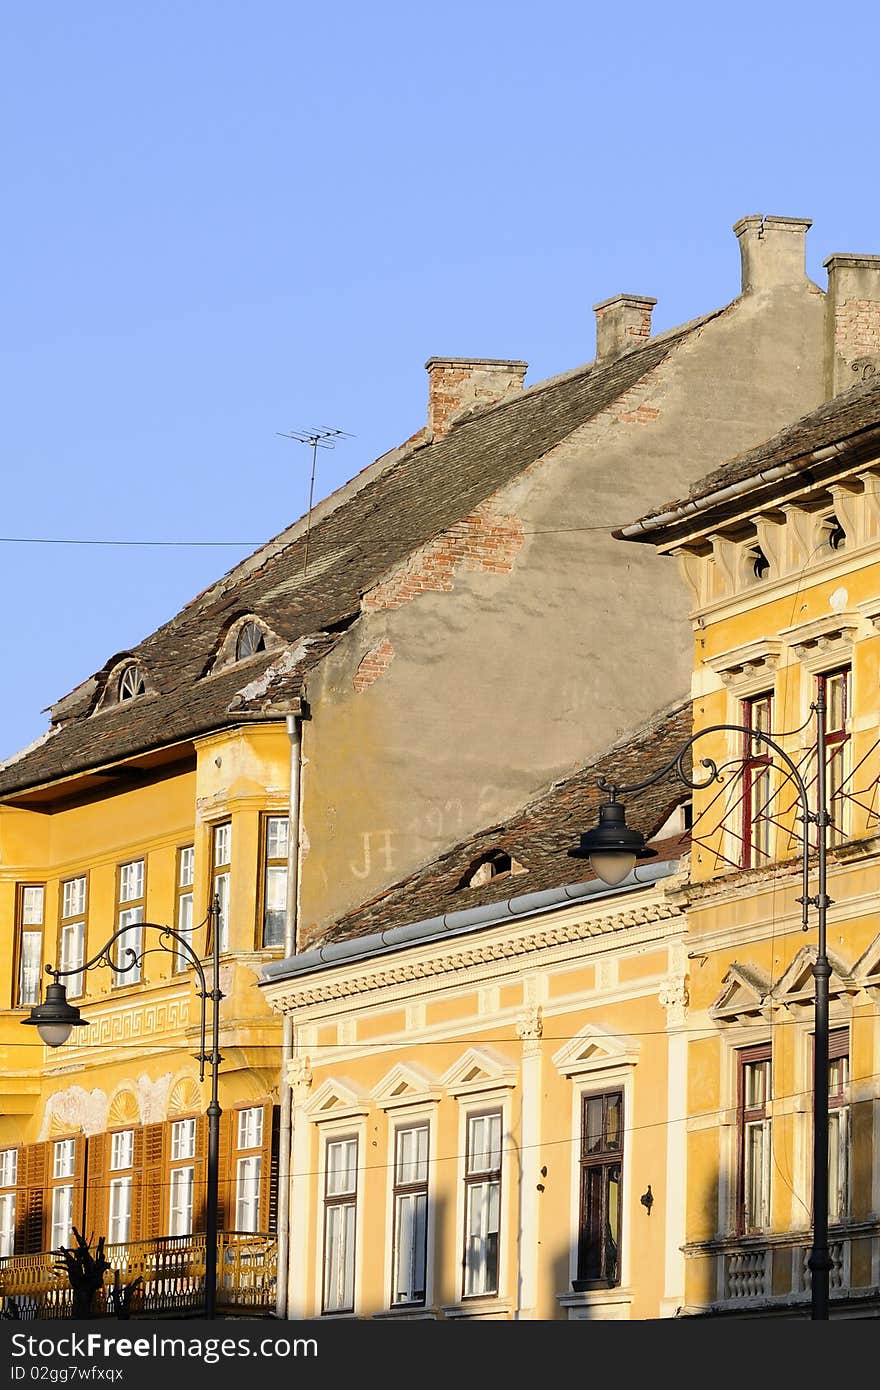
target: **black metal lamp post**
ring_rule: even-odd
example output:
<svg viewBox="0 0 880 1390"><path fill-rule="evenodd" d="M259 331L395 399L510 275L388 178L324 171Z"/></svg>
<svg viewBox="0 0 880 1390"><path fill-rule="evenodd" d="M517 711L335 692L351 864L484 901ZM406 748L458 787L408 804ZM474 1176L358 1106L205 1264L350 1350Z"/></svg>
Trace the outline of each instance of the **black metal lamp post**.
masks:
<svg viewBox="0 0 880 1390"><path fill-rule="evenodd" d="M787 768L798 794L804 826L802 860L802 929L809 930L809 907L817 908L817 954L813 969L815 985L815 1025L813 1091L813 1219L812 1246L808 1264L811 1274L811 1319L829 1319L829 1277L832 1266L828 1244L828 1137L829 989L830 969L826 946L826 914L832 901L826 893L827 830L830 820L826 802L826 700L822 688L811 708L816 713L817 811L810 810L808 789L795 763L773 738L761 731L734 724L717 724L701 730L687 741L672 760L643 782L627 786L616 786L600 778L597 784L610 798L600 809L600 826L581 835L579 847L568 852L574 857L589 858L596 875L611 885L619 884L631 872L637 858L650 854L642 834L626 826L624 806L616 799L620 793L634 793L653 785L674 771L680 782L696 790L723 779L713 759L701 760L710 775L703 781L694 781L684 769L684 756L699 739L720 732L735 732L767 745ZM809 896L809 824L817 826L817 894Z"/></svg>
<svg viewBox="0 0 880 1390"><path fill-rule="evenodd" d="M124 947L125 964L114 961L110 952L115 943L133 929L151 929L159 932L159 949L184 955L197 973L200 986L197 994L201 1002L200 1030L199 1079L204 1082L206 1061L211 1067L211 1099L206 1111L208 1128L205 1273L205 1317L216 1318L220 1107L218 1098L220 1053L219 1048L219 1004L224 996L219 987L219 933L220 911L219 899L215 897L201 926L208 922L212 945L212 983L209 991L203 964L186 935L166 925L150 922L132 923L116 931L91 960L72 968L60 969L46 965L46 972L54 978L47 988L45 1002L34 1006L23 1024L35 1027L46 1046L59 1047L66 1042L73 1028L88 1026L77 1007L68 1002L65 985L58 983L61 977L81 974L100 964L121 975L138 966L150 950ZM210 997L213 1003L211 1052L206 1051L207 1001Z"/></svg>

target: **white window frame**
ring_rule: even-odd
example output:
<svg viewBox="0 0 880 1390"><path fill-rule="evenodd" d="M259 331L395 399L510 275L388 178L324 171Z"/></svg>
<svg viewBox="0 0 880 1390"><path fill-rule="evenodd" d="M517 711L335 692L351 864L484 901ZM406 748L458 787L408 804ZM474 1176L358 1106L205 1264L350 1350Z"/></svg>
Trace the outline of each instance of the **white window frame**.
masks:
<svg viewBox="0 0 880 1390"><path fill-rule="evenodd" d="M6 1258L12 1256L14 1252L16 1221L16 1191L5 1191L0 1193L0 1258Z"/></svg>
<svg viewBox="0 0 880 1390"><path fill-rule="evenodd" d="M260 936L260 948L271 949L283 946L284 934L284 916L286 912L287 892L289 873L289 815L278 812L267 812L263 818L262 871L262 880ZM282 881L284 888L281 907L272 909L281 912L282 919L279 939L273 942L267 942L267 927L270 893L270 881L276 876ZM284 822L287 826L287 831L284 837L284 854L270 854L271 843L270 828L273 822Z"/></svg>
<svg viewBox="0 0 880 1390"><path fill-rule="evenodd" d="M405 1113L391 1114L389 1125L390 1190L389 1195L390 1219L388 1240L389 1260L389 1274L387 1286L389 1290L389 1308L428 1307L431 1288L432 1225L433 1132L430 1115ZM425 1269L424 1274L424 1290L422 1298L398 1298L398 1286L401 1281L396 1277L399 1257L398 1238L398 1148L399 1136L403 1131L424 1131L427 1137L427 1156L425 1180L418 1183L418 1191L425 1196L425 1229L423 1241Z"/></svg>
<svg viewBox="0 0 880 1390"><path fill-rule="evenodd" d="M54 1142L53 1149L53 1180L73 1177L75 1170L75 1138L64 1138Z"/></svg>
<svg viewBox="0 0 880 1390"><path fill-rule="evenodd" d="M169 1237L187 1237L192 1235L194 1200L194 1165L190 1164L170 1168L169 1189L169 1222L168 1229ZM180 1189L184 1190L186 1200L182 1206L179 1200Z"/></svg>
<svg viewBox="0 0 880 1390"><path fill-rule="evenodd" d="M109 1167L111 1171L130 1169L133 1165L134 1135L134 1129L118 1130L111 1133L111 1154Z"/></svg>
<svg viewBox="0 0 880 1390"><path fill-rule="evenodd" d="M178 1162L194 1159L196 1148L196 1119L192 1117L173 1121L171 1127L171 1162Z"/></svg>
<svg viewBox="0 0 880 1390"><path fill-rule="evenodd" d="M86 927L88 904L87 876L83 873L61 882L61 916L59 930L59 945L60 969L78 972L63 977L69 999L80 997L84 992L85 972L81 969L85 959Z"/></svg>
<svg viewBox="0 0 880 1390"><path fill-rule="evenodd" d="M18 1150L14 1148L8 1148L0 1151L0 1188L15 1188L17 1183L18 1167Z"/></svg>
<svg viewBox="0 0 880 1390"><path fill-rule="evenodd" d="M178 848L176 869L177 877L177 902L176 929L192 947L193 928L194 878L194 844ZM175 972L181 973L191 966L192 962L180 945L176 943L174 966Z"/></svg>
<svg viewBox="0 0 880 1390"><path fill-rule="evenodd" d="M133 1175L130 1173L110 1179L109 1188L108 1228L107 1243L111 1245L125 1243L130 1239L132 1203Z"/></svg>
<svg viewBox="0 0 880 1390"><path fill-rule="evenodd" d="M17 948L18 953L15 1007L23 1008L39 1003L45 924L45 884L21 884L19 890L18 915L17 929L18 933ZM39 899L39 916L35 911L35 902Z"/></svg>
<svg viewBox="0 0 880 1390"><path fill-rule="evenodd" d="M65 1183L52 1187L51 1220L51 1250L58 1249L61 1245L69 1246L73 1222L74 1183Z"/></svg>
<svg viewBox="0 0 880 1390"><path fill-rule="evenodd" d="M260 1227L260 1211L262 1172L262 1156L259 1152L240 1156L236 1165L236 1203L235 1230L241 1232L258 1232Z"/></svg>
<svg viewBox="0 0 880 1390"><path fill-rule="evenodd" d="M117 929L126 931L116 941L115 952L117 968L126 965L128 949L140 956L143 945L143 933L141 925L145 917L145 891L146 869L145 859L141 857L120 864L117 871L118 891L118 906ZM115 988L137 983L142 979L142 961L123 971L113 971L112 981ZM137 906L125 906L134 902Z"/></svg>
<svg viewBox="0 0 880 1390"><path fill-rule="evenodd" d="M238 1111L237 1134L236 1148L240 1150L258 1149L262 1147L263 1138L264 1111L262 1106L256 1106L242 1109Z"/></svg>
<svg viewBox="0 0 880 1390"><path fill-rule="evenodd" d="M356 1310L359 1243L359 1214L363 1205L361 1198L361 1171L364 1138L352 1129L335 1133L325 1133L322 1138L321 1189L321 1254L319 1274L321 1292L320 1307L322 1316L334 1315L353 1316ZM350 1305L328 1307L327 1235L331 1212L351 1211L351 1238L353 1245L351 1256L351 1288ZM332 1194L328 1192L328 1161L331 1148L342 1145L354 1145L354 1172L353 1187L341 1193ZM332 1200L333 1197L348 1198L348 1200Z"/></svg>
<svg viewBox="0 0 880 1390"><path fill-rule="evenodd" d="M211 828L211 904L216 896L219 900L219 919L213 924L219 935L219 948L221 952L229 951L229 940L231 896L232 832L233 828L231 818L215 823ZM221 845L226 849L226 857L220 858Z"/></svg>

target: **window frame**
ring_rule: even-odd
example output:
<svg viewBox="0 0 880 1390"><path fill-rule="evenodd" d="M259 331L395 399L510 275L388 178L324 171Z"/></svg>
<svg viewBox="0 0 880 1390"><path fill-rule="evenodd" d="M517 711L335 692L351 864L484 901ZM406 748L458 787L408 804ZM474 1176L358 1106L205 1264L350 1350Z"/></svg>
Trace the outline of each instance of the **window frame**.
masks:
<svg viewBox="0 0 880 1390"><path fill-rule="evenodd" d="M840 790L846 783L849 776L849 753L851 745L851 733L848 728L851 720L853 671L851 663L845 663L815 675L815 688L816 696L820 691L825 695L826 713L825 743L826 747L826 805L831 817L827 830L828 846L834 847L846 841L850 833L850 818L847 800ZM842 721L839 726L832 727L830 722L831 702L828 684L844 676L841 699ZM835 798L839 807L839 824L835 824Z"/></svg>
<svg viewBox="0 0 880 1390"><path fill-rule="evenodd" d="M499 1298L502 1285L502 1259L504 1215L504 1189L503 1180L504 1156L505 1111L502 1103L465 1109L465 1140L463 1177L464 1213L461 1253L461 1298L463 1303L478 1299ZM494 1186L496 1191L497 1220L494 1287L484 1287L476 1290L469 1289L470 1279L468 1260L469 1244L471 1239L470 1220L471 1192L478 1187L489 1189ZM472 1149L472 1125L477 1121L497 1118L499 1126L498 1163L496 1168L471 1169ZM483 1257L481 1266L487 1273L491 1262ZM485 1273L481 1283L488 1283Z"/></svg>
<svg viewBox="0 0 880 1390"><path fill-rule="evenodd" d="M216 897L220 898L220 913L219 920L211 924L219 933L219 947L221 954L230 950L231 871L232 864L233 824L232 817L229 816L210 825L210 897L209 906L213 906ZM217 862L217 851L219 834L228 829L228 857L221 862ZM225 880L225 893L219 890L218 884Z"/></svg>
<svg viewBox="0 0 880 1390"><path fill-rule="evenodd" d="M116 930L122 930L125 926L125 934L117 939L114 950L115 964L111 974L112 988L120 988L141 982L143 978L143 961L139 962L123 973L118 970L128 949L134 949L140 956L143 950L143 923L146 917L147 867L146 855L117 863L115 881L116 891L115 912ZM140 865L140 896L122 899L124 871ZM139 913L138 917L124 924L122 918L132 912ZM134 940L130 939L134 932Z"/></svg>
<svg viewBox="0 0 880 1390"><path fill-rule="evenodd" d="M17 1194L19 1159L19 1150L15 1147L0 1149L0 1157L4 1160L0 1167L0 1259L12 1256L15 1250L17 1211Z"/></svg>
<svg viewBox="0 0 880 1390"><path fill-rule="evenodd" d="M65 933L80 926L79 954L78 969L76 973L62 977L62 982L66 987L68 998L73 999L83 997L86 989L86 972L83 968L87 955L88 917L90 894L89 872L85 872L62 879L59 884L58 915L57 956L60 968L67 969L75 962L68 960L65 948ZM83 905L81 911L65 915L65 888L69 885L81 881L83 884Z"/></svg>
<svg viewBox="0 0 880 1390"><path fill-rule="evenodd" d="M175 859L175 929L182 935L186 936L189 943L195 949L193 941L194 929L194 906L195 850L194 843L177 847ZM173 974L183 974L193 963L181 950L178 943L175 943ZM184 857L188 853L191 860L191 872L189 882L184 884L182 877L183 873ZM184 901L189 903L189 922L186 928L181 923Z"/></svg>
<svg viewBox="0 0 880 1390"><path fill-rule="evenodd" d="M40 1002L40 986L45 948L46 914L46 882L21 882L16 885L14 945L13 950L13 975L12 984L14 1009L27 1009ZM24 940L25 936L39 936L40 944L35 993L33 998L26 998L23 983L25 961ZM24 922L26 894L37 890L42 894L42 911L39 925Z"/></svg>
<svg viewBox="0 0 880 1390"><path fill-rule="evenodd" d="M196 1183L195 1179L199 1142L197 1116L178 1115L169 1121L167 1174L168 1186L168 1209L167 1218L168 1238L191 1238L194 1232ZM188 1228L184 1230L174 1230L176 1217L175 1198L176 1191L182 1185L177 1175L188 1175L186 1184L188 1193ZM174 1154L175 1143L185 1132L191 1136L191 1143L186 1145L184 1150ZM185 1147L178 1143L179 1150Z"/></svg>
<svg viewBox="0 0 880 1390"><path fill-rule="evenodd" d="M771 1163L773 1074L772 1043L768 1041L739 1049L736 1054L737 1144L735 1223L737 1236L759 1235L769 1231L772 1221L772 1186ZM748 1193L750 1176L753 1170L749 1141L750 1132L759 1126L762 1132L761 1153L761 1213L760 1224L752 1223L748 1209ZM748 1067L766 1064L766 1093L761 1105L746 1105L746 1076Z"/></svg>
<svg viewBox="0 0 880 1390"><path fill-rule="evenodd" d="M749 731L743 735L742 762L742 801L740 866L746 869L766 866L772 859L771 818L762 814L770 803L773 760L768 747L754 738L755 732L772 733L774 692L770 690L743 697L740 703L741 723ZM766 705L767 727L755 722L756 710ZM755 833L759 815L762 822L762 829ZM756 790L759 786L763 789L756 794ZM760 800L761 804L756 808L755 803Z"/></svg>
<svg viewBox="0 0 880 1390"><path fill-rule="evenodd" d="M357 1291L357 1273L359 1202L359 1171L361 1136L356 1130L322 1133L322 1204L321 1223L322 1239L319 1272L321 1295L320 1304L322 1316L352 1315L356 1309ZM329 1307L327 1297L332 1271L328 1258L332 1248L328 1233L331 1213L345 1207L351 1211L351 1255L350 1259L351 1275L350 1296L345 1304ZM331 1170L329 1160L331 1146L354 1143L354 1182L352 1188L340 1193L329 1193ZM342 1254L343 1271L349 1262L346 1253ZM343 1232L343 1253L345 1250L346 1233Z"/></svg>
<svg viewBox="0 0 880 1390"><path fill-rule="evenodd" d="M392 1125L391 1220L391 1274L389 1306L393 1308L404 1307L424 1307L427 1303L430 1274L429 1263L429 1227L431 1216L430 1184L431 1176L431 1125L428 1117L401 1117ZM399 1240L400 1229L399 1216L401 1201L415 1197L424 1197L424 1212L420 1242L423 1271L423 1288L420 1296L399 1296L398 1287L401 1281L398 1276ZM408 1182L401 1180L399 1149L401 1135L414 1132L424 1132L425 1140L424 1177Z"/></svg>
<svg viewBox="0 0 880 1390"><path fill-rule="evenodd" d="M828 1080L828 1217L830 1226L845 1224L849 1218L852 1193L851 1178L851 1046L849 1025L830 1028L828 1042L829 1075ZM832 1076L836 1063L845 1062L844 1075L836 1090L831 1089ZM815 1047L815 1032L811 1035L812 1047L810 1073L812 1077L812 1057ZM837 1162L837 1183L833 1181L833 1165ZM836 1129L836 1145L832 1137Z"/></svg>
<svg viewBox="0 0 880 1390"><path fill-rule="evenodd" d="M577 1241L575 1255L575 1276L572 1282L574 1291L619 1287L622 1281L625 1106L624 1085L618 1084L606 1089L583 1088L580 1092L580 1119L578 1157L578 1198ZM592 1206L589 1176L598 1171L602 1176L602 1187L599 1199L599 1219L604 1231L599 1252L599 1273L594 1273L588 1263L590 1248L589 1233L594 1223L588 1219L587 1207ZM617 1169L616 1227L617 1233L615 1266L612 1272L608 1272L608 1248L605 1237L609 1208L607 1176L613 1168ZM601 1101L603 1147L596 1153L588 1149L588 1115L590 1104ZM610 1100L617 1100L618 1124L616 1148L606 1143Z"/></svg>
<svg viewBox="0 0 880 1390"><path fill-rule="evenodd" d="M252 1234L260 1231L260 1216L264 1177L263 1166L264 1133L266 1122L265 1105L260 1104L253 1106L244 1106L233 1112L235 1119L234 1149L235 1163L235 1211L234 1230ZM256 1178L251 1177L244 1180L256 1188L249 1194L243 1194L243 1169L242 1164L253 1164L257 1165ZM252 1208L253 1225L241 1224L240 1215L243 1205L248 1203ZM249 1134L247 1116L259 1115L259 1122L255 1130L255 1135ZM253 1141L243 1143L242 1139Z"/></svg>
<svg viewBox="0 0 880 1390"><path fill-rule="evenodd" d="M287 888L289 881L290 849L290 819L288 811L261 811L260 822L260 854L257 905L256 948L269 950L283 948L284 942L285 919L282 919L281 941L267 942L266 919L269 896L269 874L271 869L284 869L284 907L283 912L286 916ZM269 826L271 821L283 821L287 823L287 850L284 856L269 856Z"/></svg>

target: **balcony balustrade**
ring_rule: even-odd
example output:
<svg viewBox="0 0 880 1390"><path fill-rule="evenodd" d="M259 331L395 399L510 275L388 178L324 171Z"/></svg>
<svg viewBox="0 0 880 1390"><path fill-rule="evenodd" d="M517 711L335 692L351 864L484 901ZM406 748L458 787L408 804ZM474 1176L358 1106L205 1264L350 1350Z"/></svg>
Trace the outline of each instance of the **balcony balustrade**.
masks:
<svg viewBox="0 0 880 1390"><path fill-rule="evenodd" d="M205 1314L205 1235L197 1234L105 1246L105 1256L111 1267L95 1300L95 1317L116 1315L115 1288L122 1290L139 1278L140 1282L132 1292L129 1311L132 1317L196 1317ZM218 1239L216 1307L218 1314L254 1317L275 1315L277 1239L264 1233L219 1233ZM0 1259L0 1315L26 1320L71 1317L73 1295L64 1269L56 1267L56 1255L45 1253Z"/></svg>

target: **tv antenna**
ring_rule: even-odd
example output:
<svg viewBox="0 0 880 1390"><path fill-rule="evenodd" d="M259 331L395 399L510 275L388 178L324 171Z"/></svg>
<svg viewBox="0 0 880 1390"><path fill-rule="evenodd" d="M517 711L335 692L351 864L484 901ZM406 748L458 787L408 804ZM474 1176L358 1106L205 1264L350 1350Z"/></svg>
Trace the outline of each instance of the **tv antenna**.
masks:
<svg viewBox="0 0 880 1390"><path fill-rule="evenodd" d="M304 554L303 575L307 572L311 518L312 514L317 452L318 448L333 450L337 439L355 437L351 434L335 427L319 427L311 430L294 430L287 432L275 432L281 437L285 437L312 447L312 458L306 533Z"/></svg>

